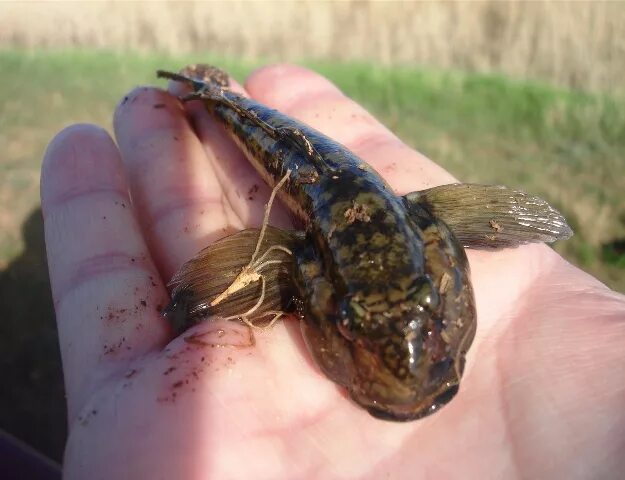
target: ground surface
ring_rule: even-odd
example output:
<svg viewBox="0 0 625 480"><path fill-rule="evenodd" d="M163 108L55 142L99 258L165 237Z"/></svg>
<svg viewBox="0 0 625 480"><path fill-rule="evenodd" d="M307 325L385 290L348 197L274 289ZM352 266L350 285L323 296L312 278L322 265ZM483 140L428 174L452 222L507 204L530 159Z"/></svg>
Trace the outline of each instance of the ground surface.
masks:
<svg viewBox="0 0 625 480"><path fill-rule="evenodd" d="M325 64L310 65L336 82L345 91L376 114L405 141L419 149L465 182L502 183L543 196L564 213L576 232L575 238L554 247L569 259L619 291L625 291L625 99L563 91L544 86L519 83L499 77L432 72L406 68L376 69L364 64ZM6 319L0 324L0 364L3 387L0 391L0 426L56 459L61 457L65 432L64 403L59 354L47 276L39 199L39 169L44 148L53 135L65 126L77 122L95 122L111 130L111 116L116 102L135 84L156 83L153 73L157 68L176 69L188 62L207 61L221 65L241 80L254 66L215 58L142 56L71 52L29 54L13 51L0 52L0 69L3 76L0 97L0 304Z"/></svg>

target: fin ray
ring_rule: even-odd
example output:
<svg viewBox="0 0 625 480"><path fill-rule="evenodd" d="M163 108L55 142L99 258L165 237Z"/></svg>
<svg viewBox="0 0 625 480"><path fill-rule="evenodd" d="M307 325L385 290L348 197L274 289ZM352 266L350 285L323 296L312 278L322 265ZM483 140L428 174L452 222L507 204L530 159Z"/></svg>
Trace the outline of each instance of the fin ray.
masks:
<svg viewBox="0 0 625 480"><path fill-rule="evenodd" d="M543 199L517 190L513 190L503 186L495 186L472 184L450 184L408 194L404 197L410 209L416 209L419 205L423 206L446 223L464 247L493 250L516 246L527 243L540 242L553 242L557 240L569 238L573 233L563 216Z"/></svg>
<svg viewBox="0 0 625 480"><path fill-rule="evenodd" d="M254 282L235 292L217 304L210 304L229 287L243 268L247 266L256 248L260 229L247 229L221 239L200 251L196 256L184 264L169 282L172 300L163 313L170 321L178 333L185 330L206 316L232 317L245 313L256 304L261 294L262 282ZM260 249L268 252L264 260L265 264L261 272L265 282L263 302L255 311L251 319L264 317L270 313L287 309L293 295L292 278L294 259L285 249L291 250L303 237L303 233L283 230L268 225ZM270 248L274 246L283 246L287 249Z"/></svg>

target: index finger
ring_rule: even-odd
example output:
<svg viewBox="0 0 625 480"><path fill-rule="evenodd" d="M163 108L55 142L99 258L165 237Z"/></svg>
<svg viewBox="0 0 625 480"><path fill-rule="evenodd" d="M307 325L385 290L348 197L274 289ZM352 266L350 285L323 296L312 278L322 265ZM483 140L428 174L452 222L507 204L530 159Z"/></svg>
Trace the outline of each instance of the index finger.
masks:
<svg viewBox="0 0 625 480"><path fill-rule="evenodd" d="M157 309L167 301L166 292L143 239L133 211L118 151L108 134L97 127L86 125L77 125L64 130L49 145L43 162L41 188L42 205L50 277L59 333L70 420L83 403L113 372L126 369L130 361L161 346L169 339L170 331Z"/></svg>

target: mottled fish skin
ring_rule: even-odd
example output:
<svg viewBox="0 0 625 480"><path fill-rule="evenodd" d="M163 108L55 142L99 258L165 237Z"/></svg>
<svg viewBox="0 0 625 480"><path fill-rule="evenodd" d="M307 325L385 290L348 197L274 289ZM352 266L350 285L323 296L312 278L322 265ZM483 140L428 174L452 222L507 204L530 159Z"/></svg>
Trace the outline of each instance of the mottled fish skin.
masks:
<svg viewBox="0 0 625 480"><path fill-rule="evenodd" d="M291 175L279 194L284 203L303 223L307 233L308 244L294 253L298 263L296 277L304 335L310 350L324 372L336 382L347 387L353 399L375 416L393 420L410 420L432 413L455 396L464 365L464 358L475 334L476 316L467 260L464 251L445 224L433 216L425 206L407 205L372 168L343 146L317 131L279 112L224 88L216 89L205 103L210 112L221 121L267 183L272 186L290 170ZM187 67L182 73L195 78L208 75L202 67Z"/></svg>

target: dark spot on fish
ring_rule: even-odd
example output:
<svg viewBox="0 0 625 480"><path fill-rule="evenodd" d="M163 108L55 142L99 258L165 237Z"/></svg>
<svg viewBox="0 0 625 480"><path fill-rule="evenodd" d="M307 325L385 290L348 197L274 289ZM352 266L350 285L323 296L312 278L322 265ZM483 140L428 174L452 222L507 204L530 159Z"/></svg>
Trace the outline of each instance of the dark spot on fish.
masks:
<svg viewBox="0 0 625 480"><path fill-rule="evenodd" d="M155 109L161 109L166 107L167 106L163 103L157 103L159 104L154 104L153 107Z"/></svg>

